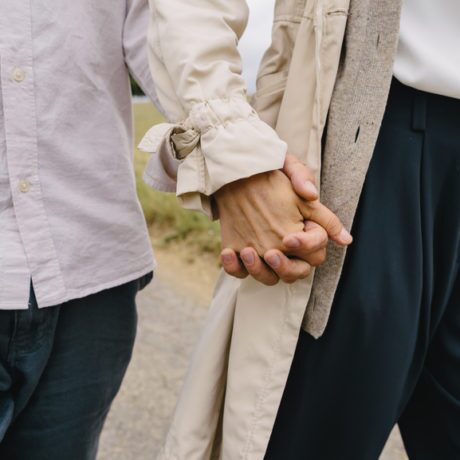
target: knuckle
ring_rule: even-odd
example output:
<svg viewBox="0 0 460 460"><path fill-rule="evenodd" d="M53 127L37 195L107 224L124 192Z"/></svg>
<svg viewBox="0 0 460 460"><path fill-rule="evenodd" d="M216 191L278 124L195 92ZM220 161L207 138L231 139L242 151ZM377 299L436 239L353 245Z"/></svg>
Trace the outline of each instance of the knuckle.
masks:
<svg viewBox="0 0 460 460"><path fill-rule="evenodd" d="M283 273L281 279L282 277L283 282L287 283L288 284L292 284L296 282L301 277L306 265L307 264L297 261L300 266L297 265L293 267L289 270L287 270Z"/></svg>
<svg viewBox="0 0 460 460"><path fill-rule="evenodd" d="M324 264L326 261L326 255L324 254L319 257L317 262L317 266Z"/></svg>
<svg viewBox="0 0 460 460"><path fill-rule="evenodd" d="M315 267L322 265L326 260L327 258L327 254L326 250L321 250L314 254L311 259L310 264L311 265Z"/></svg>
<svg viewBox="0 0 460 460"><path fill-rule="evenodd" d="M302 273L302 277L305 278L309 276L312 272L312 265L310 264L306 264L304 268Z"/></svg>
<svg viewBox="0 0 460 460"><path fill-rule="evenodd" d="M234 268L227 266L223 266L224 271L228 274L232 276L235 276L235 272Z"/></svg>
<svg viewBox="0 0 460 460"><path fill-rule="evenodd" d="M306 245L305 250L305 252L307 255L312 253L317 250L318 250L318 246L317 242L313 241L310 241L308 245Z"/></svg>
<svg viewBox="0 0 460 460"><path fill-rule="evenodd" d="M247 277L247 274L240 270L231 269L227 268L224 268L225 272L231 276L235 277L236 278L243 279Z"/></svg>
<svg viewBox="0 0 460 460"><path fill-rule="evenodd" d="M317 250L320 242L318 236L313 234L309 236L309 238L305 241L305 245L304 247L305 251L309 254L313 251Z"/></svg>
<svg viewBox="0 0 460 460"><path fill-rule="evenodd" d="M318 258L317 259L311 260L310 263L312 267L317 267L323 264L325 260L322 260Z"/></svg>
<svg viewBox="0 0 460 460"><path fill-rule="evenodd" d="M290 276L286 277L283 277L282 279L284 283L289 284L294 284L298 279L298 277Z"/></svg>
<svg viewBox="0 0 460 460"><path fill-rule="evenodd" d="M327 233L326 230L321 227L319 228L318 229L318 246L323 247L327 246L329 238Z"/></svg>
<svg viewBox="0 0 460 460"><path fill-rule="evenodd" d="M247 267L247 269L250 275L254 277L256 279L260 281L263 279L263 274L261 269L258 265L254 265L256 266Z"/></svg>
<svg viewBox="0 0 460 460"><path fill-rule="evenodd" d="M277 277L273 277L271 278L266 280L262 283L268 286L274 286L279 283L279 278Z"/></svg>
<svg viewBox="0 0 460 460"><path fill-rule="evenodd" d="M321 229L321 230L311 232L304 235L303 244L303 251L310 252L319 249L323 248L327 245L328 241L328 235L325 230Z"/></svg>

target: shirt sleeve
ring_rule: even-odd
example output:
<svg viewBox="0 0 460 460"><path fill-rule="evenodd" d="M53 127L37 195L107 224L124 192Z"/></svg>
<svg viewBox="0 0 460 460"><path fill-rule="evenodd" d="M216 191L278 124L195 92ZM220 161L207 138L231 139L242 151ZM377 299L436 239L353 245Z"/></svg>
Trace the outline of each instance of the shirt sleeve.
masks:
<svg viewBox="0 0 460 460"><path fill-rule="evenodd" d="M150 17L150 12L148 0L126 0L126 15L123 30L123 50L125 58L125 62L132 76L143 90L145 94L149 97L159 110L164 112L159 101L154 81L149 66L148 59L147 34Z"/></svg>
<svg viewBox="0 0 460 460"><path fill-rule="evenodd" d="M146 171L146 177L151 185L155 186L156 168L162 164L161 156L170 155L177 164L177 194L185 207L210 212L209 197L223 186L231 182L263 172L281 168L284 162L287 147L270 126L263 122L248 102L245 82L242 76L241 60L237 46L246 26L249 12L245 0L150 0L151 16L148 43L150 66L160 102L172 124L153 127L141 143L140 148L155 153Z"/></svg>

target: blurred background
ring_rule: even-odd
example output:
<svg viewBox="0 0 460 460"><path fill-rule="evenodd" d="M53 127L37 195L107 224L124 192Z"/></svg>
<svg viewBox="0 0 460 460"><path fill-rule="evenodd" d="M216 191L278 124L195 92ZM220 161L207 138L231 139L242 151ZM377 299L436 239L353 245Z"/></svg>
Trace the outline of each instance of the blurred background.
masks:
<svg viewBox="0 0 460 460"><path fill-rule="evenodd" d="M202 215L185 211L179 206L174 195L154 191L142 182L142 173L150 156L134 149L134 162L138 194L150 232L153 247L159 264L154 282L138 296L139 325L137 341L133 358L119 395L115 401L103 432L98 460L150 460L155 458L165 434L186 369L188 360L204 320L219 269L218 257L220 250L219 226ZM239 45L243 60L244 72L249 94L254 93L257 69L263 53L269 44L274 0L248 0L251 14L248 28ZM136 145L151 126L164 120L133 80L133 107ZM396 430L380 460L400 460L407 459Z"/></svg>

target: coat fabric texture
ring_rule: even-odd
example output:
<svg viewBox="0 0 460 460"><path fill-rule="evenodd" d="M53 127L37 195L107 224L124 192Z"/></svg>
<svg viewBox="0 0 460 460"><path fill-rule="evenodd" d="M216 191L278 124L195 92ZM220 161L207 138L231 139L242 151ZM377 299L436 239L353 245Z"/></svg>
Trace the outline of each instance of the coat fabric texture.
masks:
<svg viewBox="0 0 460 460"><path fill-rule="evenodd" d="M152 128L141 143L141 149L154 153L145 174L146 182L161 190L176 191L185 207L211 213L210 196L221 186L238 179L281 167L287 150L297 156L315 172L324 204L339 216L350 230L382 120L392 77L393 62L397 47L401 0L277 0L272 43L262 62L252 109L247 103L240 61L236 46L247 20L247 6L243 0L195 0L151 0L152 20L149 37L150 61L160 101L172 123ZM193 356L160 459L198 460L213 459L263 459L289 372L301 327L317 339L324 333L346 253L346 248L330 245L327 262L306 280L266 287L251 279L241 281L222 274L217 285L208 317Z"/></svg>

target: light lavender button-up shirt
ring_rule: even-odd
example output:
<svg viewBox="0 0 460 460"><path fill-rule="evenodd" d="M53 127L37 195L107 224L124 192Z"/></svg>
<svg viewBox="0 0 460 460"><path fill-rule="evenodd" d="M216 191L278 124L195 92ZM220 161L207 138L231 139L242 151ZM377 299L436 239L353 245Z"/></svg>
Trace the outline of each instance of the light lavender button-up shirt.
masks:
<svg viewBox="0 0 460 460"><path fill-rule="evenodd" d="M27 309L31 278L39 307L52 306L133 280L151 271L155 266L144 219L137 198L132 163L132 114L128 72L128 67L150 96L156 98L147 62L146 35L149 14L147 0L30 0L24 1L0 1L0 309Z"/></svg>

